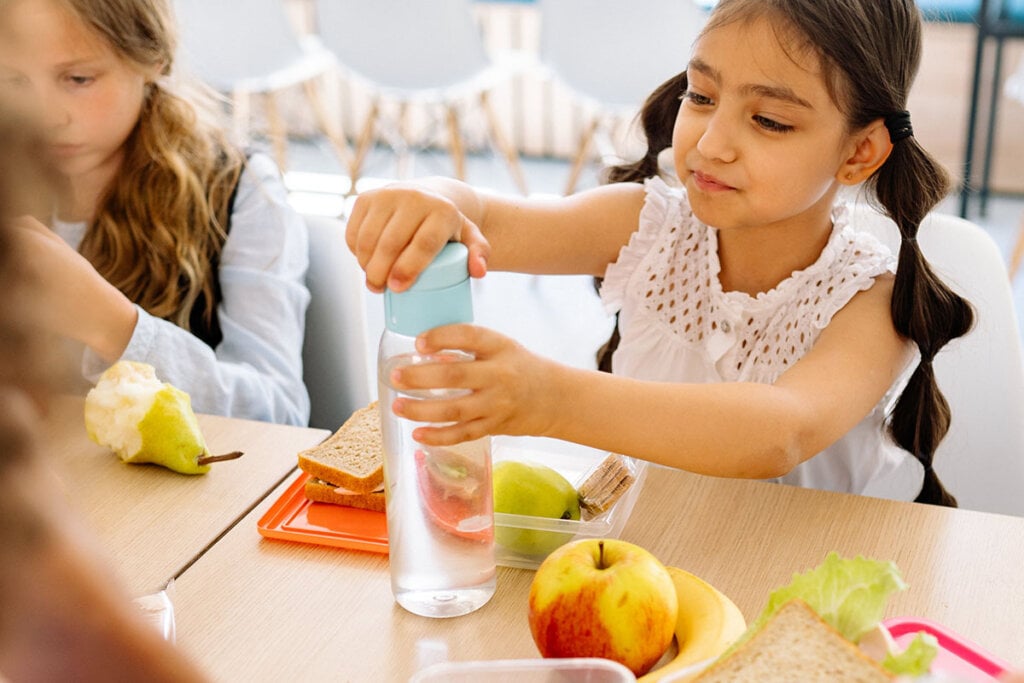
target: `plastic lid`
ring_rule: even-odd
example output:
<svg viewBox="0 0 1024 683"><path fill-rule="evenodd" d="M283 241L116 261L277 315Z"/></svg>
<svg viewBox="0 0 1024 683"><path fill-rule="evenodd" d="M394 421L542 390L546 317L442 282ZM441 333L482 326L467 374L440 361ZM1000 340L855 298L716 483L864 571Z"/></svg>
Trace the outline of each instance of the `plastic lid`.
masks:
<svg viewBox="0 0 1024 683"><path fill-rule="evenodd" d="M397 293L386 289L384 294L385 312L385 324L388 330L407 336L415 336L431 328L448 324L468 322L473 321L471 290L468 269L468 249L464 244L452 242L446 245L408 290Z"/></svg>
<svg viewBox="0 0 1024 683"><path fill-rule="evenodd" d="M633 683L637 680L627 668L615 661L598 658L565 658L561 659L530 659L448 662L434 664L418 672L410 679L410 683L476 683L514 681L518 683L545 683L555 680L567 683Z"/></svg>

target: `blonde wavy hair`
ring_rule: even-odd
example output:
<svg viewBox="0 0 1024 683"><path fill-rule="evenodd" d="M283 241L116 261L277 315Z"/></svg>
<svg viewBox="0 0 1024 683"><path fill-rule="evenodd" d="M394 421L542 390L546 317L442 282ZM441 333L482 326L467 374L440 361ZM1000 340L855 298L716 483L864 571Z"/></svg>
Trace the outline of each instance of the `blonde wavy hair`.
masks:
<svg viewBox="0 0 1024 683"><path fill-rule="evenodd" d="M173 8L168 0L64 0L68 8L110 45L121 58L147 69L160 65L162 77L149 85L138 123L125 144L124 161L83 240L80 251L105 278L146 311L189 330L194 307L201 303L200 313L208 324L213 318L217 297L216 265L225 240L232 196L245 162L244 153L229 142L212 97L182 80L170 80L177 41Z"/></svg>

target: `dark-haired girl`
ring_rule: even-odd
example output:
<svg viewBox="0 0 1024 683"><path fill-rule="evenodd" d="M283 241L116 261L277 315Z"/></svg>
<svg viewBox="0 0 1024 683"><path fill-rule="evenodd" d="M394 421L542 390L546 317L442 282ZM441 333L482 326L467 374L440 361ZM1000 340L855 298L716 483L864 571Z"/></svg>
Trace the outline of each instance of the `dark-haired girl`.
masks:
<svg viewBox="0 0 1024 683"><path fill-rule="evenodd" d="M360 196L349 223L348 238L373 288L406 288L448 239L469 245L471 274L482 277L487 268L535 273L577 273L603 277L602 300L619 318L619 344L610 359L612 374L563 367L528 352L507 338L472 325L448 326L421 335L420 351L459 348L476 355L475 363L406 367L391 378L401 388L454 387L472 390L460 398L432 401L397 400L394 411L411 419L449 425L419 428L414 437L428 444L449 444L491 433L553 436L708 475L770 479L812 487L953 505L932 469L932 457L949 424L949 412L932 376L932 358L950 339L963 335L972 325L971 307L935 277L916 245L917 226L948 189L946 175L915 141L906 102L921 52L921 18L913 0L722 0L713 11L682 72L650 96L641 115L650 150L638 163L614 169L610 184L560 201L497 198L452 181L435 180L425 187L393 186ZM852 224L840 190L857 186L897 224L903 240L898 256ZM659 175L658 153L670 148L676 177L670 182Z"/></svg>

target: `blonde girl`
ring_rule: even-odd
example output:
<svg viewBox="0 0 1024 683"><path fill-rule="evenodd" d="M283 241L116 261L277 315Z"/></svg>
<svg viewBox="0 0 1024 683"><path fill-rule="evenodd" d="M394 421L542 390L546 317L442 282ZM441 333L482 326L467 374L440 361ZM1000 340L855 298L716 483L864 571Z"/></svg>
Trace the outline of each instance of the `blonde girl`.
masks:
<svg viewBox="0 0 1024 683"><path fill-rule="evenodd" d="M930 364L939 348L971 327L972 309L934 276L915 243L919 223L947 190L946 175L914 140L906 103L921 51L921 18L913 0L721 0L714 9L682 72L651 95L641 114L650 150L638 164L616 170L611 184L559 201L497 198L452 181L389 187L359 197L348 224L348 240L372 288L405 289L448 239L469 245L471 274L482 277L487 269L600 275L604 305L619 316L620 342L611 360L613 374L564 367L528 352L504 336L470 325L442 327L420 335L419 350L462 349L476 355L473 363L405 367L387 378L399 388L455 387L471 390L459 398L429 401L399 398L391 408L412 420L450 424L419 427L413 436L430 445L450 444L488 434L530 434L557 437L708 475L773 479L793 484L932 503L954 504L932 469L932 457L949 424L949 410L936 385ZM852 224L839 190L862 185L868 197L894 220L903 238L898 256ZM660 178L657 155L671 147L676 183Z"/></svg>
<svg viewBox="0 0 1024 683"><path fill-rule="evenodd" d="M51 213L19 221L15 239L27 280L35 285L34 299L50 328L84 344L83 372L92 379L118 358L154 364L160 377L189 392L198 411L305 425L310 403L302 381L301 350L308 292L304 284L308 246L303 222L290 208L275 165L260 153L247 158L225 138L204 108L185 98L173 76L176 35L169 0L0 0L0 95L32 108L47 137L46 151L63 180Z"/></svg>

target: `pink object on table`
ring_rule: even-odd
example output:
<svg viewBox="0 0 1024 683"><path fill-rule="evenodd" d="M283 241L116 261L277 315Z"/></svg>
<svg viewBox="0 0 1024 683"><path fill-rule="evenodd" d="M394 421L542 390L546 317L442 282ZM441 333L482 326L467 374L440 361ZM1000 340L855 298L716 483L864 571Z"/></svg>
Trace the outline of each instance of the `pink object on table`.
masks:
<svg viewBox="0 0 1024 683"><path fill-rule="evenodd" d="M904 647L910 643L918 632L924 631L934 636L938 640L939 651L932 665L933 672L948 674L970 681L986 682L993 681L1010 668L1010 664L995 656L943 626L927 619L911 617L898 617L885 620L883 623L899 646Z"/></svg>

